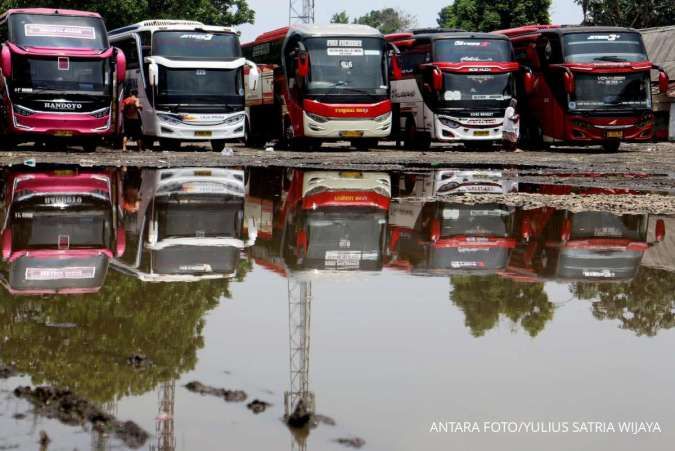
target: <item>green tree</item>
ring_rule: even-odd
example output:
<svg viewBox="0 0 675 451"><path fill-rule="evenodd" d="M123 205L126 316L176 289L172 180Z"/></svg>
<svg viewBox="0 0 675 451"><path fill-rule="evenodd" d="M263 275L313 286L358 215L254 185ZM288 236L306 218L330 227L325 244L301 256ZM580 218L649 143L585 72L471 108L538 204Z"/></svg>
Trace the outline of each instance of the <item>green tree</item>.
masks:
<svg viewBox="0 0 675 451"><path fill-rule="evenodd" d="M638 28L644 28L662 26L667 26L675 24L675 6L672 0L574 0L577 4L581 5L584 13L584 23L591 25L620 26Z"/></svg>
<svg viewBox="0 0 675 451"><path fill-rule="evenodd" d="M525 283L517 282L494 275L488 276L454 276L450 278L453 289L450 297L453 303L465 313L465 324L470 330L473 336L482 336L497 325L501 316L508 318L512 323L523 328L530 336L534 337L539 334L553 317L554 307L549 301L542 283Z"/></svg>
<svg viewBox="0 0 675 451"><path fill-rule="evenodd" d="M571 288L572 293L579 299L592 301L592 308L593 316L599 320L612 320L619 321L620 328L632 331L639 336L655 336L660 331L675 328L675 274L666 271L649 268L641 267L637 275L631 282L621 283L594 283L582 282L574 284Z"/></svg>
<svg viewBox="0 0 675 451"><path fill-rule="evenodd" d="M392 33L409 29L415 27L417 22L414 16L399 9L391 8L386 8L379 10L372 10L366 14L354 20L353 23L367 25L377 29L384 34Z"/></svg>
<svg viewBox="0 0 675 451"><path fill-rule="evenodd" d="M546 24L550 23L549 11L551 0L464 0L455 0L452 4L442 8L438 15L437 24L442 27L453 28L459 28L469 31L481 31L486 32L535 23Z"/></svg>
<svg viewBox="0 0 675 451"><path fill-rule="evenodd" d="M333 15L330 20L330 23L339 24L348 24L349 22L349 17L346 12L346 11L343 10L334 14Z"/></svg>
<svg viewBox="0 0 675 451"><path fill-rule="evenodd" d="M53 296L44 298L12 297L3 290L0 294L0 335L3 339L0 349L0 361L13 362L19 371L30 376L33 384L47 384L69 388L79 395L98 403L111 402L124 396L141 394L150 390L160 383L178 379L181 374L194 368L197 361L197 350L203 347L204 315L223 299L230 297L228 280L206 280L194 283L167 283L145 284L136 279L111 271L100 293L80 296ZM146 368L136 369L128 364L127 359L134 354L144 354L153 363ZM248 268L243 261L238 276L243 278Z"/></svg>
<svg viewBox="0 0 675 451"><path fill-rule="evenodd" d="M216 25L236 25L244 23L254 23L255 13L248 5L247 0L194 0L190 2L185 2L177 0L39 0L0 0L0 10L16 7L39 7L62 8L93 11L99 12L104 18L108 29L112 29L142 20L149 19L184 19L197 20Z"/></svg>

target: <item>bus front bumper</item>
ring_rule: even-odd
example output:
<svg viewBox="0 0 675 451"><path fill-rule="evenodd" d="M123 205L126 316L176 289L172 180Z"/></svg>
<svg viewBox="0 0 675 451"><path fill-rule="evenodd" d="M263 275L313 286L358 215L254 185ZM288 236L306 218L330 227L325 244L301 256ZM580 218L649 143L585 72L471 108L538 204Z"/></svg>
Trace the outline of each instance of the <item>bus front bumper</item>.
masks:
<svg viewBox="0 0 675 451"><path fill-rule="evenodd" d="M207 122L198 115L188 115L196 118L190 124L173 119L168 115L159 112L155 126L154 135L161 139L174 139L184 141L234 140L244 138L245 134L245 115L242 111L229 115L224 115L218 119L220 123L216 124Z"/></svg>
<svg viewBox="0 0 675 451"><path fill-rule="evenodd" d="M324 118L322 122L316 121L304 111L303 116L304 136L311 138L346 140L366 138L383 138L388 137L391 133L392 118L391 113L375 118L352 118L346 119Z"/></svg>
<svg viewBox="0 0 675 451"><path fill-rule="evenodd" d="M29 115L19 114L12 112L12 129L15 134L20 135L49 135L61 137L70 137L74 136L81 137L107 136L112 134L115 128L111 126L111 116L109 111L104 115L98 115L82 113L57 113L35 112Z"/></svg>
<svg viewBox="0 0 675 451"><path fill-rule="evenodd" d="M481 125L480 127L473 125L462 124L454 118L446 116L442 117L436 116L434 123L435 129L435 139L442 142L483 141L502 141L502 124L501 120L492 124Z"/></svg>

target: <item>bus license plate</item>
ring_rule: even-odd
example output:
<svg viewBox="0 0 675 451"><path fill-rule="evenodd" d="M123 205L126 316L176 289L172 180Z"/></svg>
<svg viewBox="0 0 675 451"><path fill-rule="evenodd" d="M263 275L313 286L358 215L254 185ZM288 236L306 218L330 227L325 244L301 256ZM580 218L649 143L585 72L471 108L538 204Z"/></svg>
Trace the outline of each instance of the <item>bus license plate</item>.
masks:
<svg viewBox="0 0 675 451"><path fill-rule="evenodd" d="M607 138L622 138L623 136L623 132L621 131L608 131L607 134Z"/></svg>
<svg viewBox="0 0 675 451"><path fill-rule="evenodd" d="M344 138L359 138L363 136L363 132L361 131L342 131L341 133L340 131L340 136Z"/></svg>
<svg viewBox="0 0 675 451"><path fill-rule="evenodd" d="M73 132L72 131L64 130L59 130L54 132L54 136L61 137L69 137L73 136Z"/></svg>
<svg viewBox="0 0 675 451"><path fill-rule="evenodd" d="M198 137L210 137L212 136L212 132L210 131L195 131L195 136Z"/></svg>
<svg viewBox="0 0 675 451"><path fill-rule="evenodd" d="M473 132L474 137L475 136L489 136L489 131L487 130L477 130Z"/></svg>
<svg viewBox="0 0 675 451"><path fill-rule="evenodd" d="M359 179L363 177L363 176L362 172L356 171L342 171L339 173L340 177L345 178Z"/></svg>

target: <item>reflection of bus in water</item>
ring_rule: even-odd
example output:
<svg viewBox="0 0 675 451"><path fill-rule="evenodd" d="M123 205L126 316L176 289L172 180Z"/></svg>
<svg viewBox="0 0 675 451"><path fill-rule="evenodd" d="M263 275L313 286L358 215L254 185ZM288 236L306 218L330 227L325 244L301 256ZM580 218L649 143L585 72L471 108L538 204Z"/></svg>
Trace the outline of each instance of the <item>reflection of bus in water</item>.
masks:
<svg viewBox="0 0 675 451"><path fill-rule="evenodd" d="M382 268L390 194L390 180L387 173L347 171L311 171L293 170L282 176L281 202L275 210L269 202L260 200L260 207L255 206L252 199L247 205L251 212L259 212L261 224L272 223L270 241L279 245L279 256L283 262L284 271L298 272L310 270L323 271L347 271L352 270L377 271Z"/></svg>
<svg viewBox="0 0 675 451"><path fill-rule="evenodd" d="M520 220L530 240L522 242L515 252L505 274L513 277L540 278L563 280L589 280L612 281L628 280L635 277L645 252L651 246L655 244L648 241L647 235L648 225L648 215L619 215L603 212L573 212L545 207L537 209L523 211ZM655 243L661 242L665 236L665 227L662 220L658 220L656 224Z"/></svg>
<svg viewBox="0 0 675 451"><path fill-rule="evenodd" d="M447 168L437 170L422 174L405 174L397 178L400 194L418 197L429 197L439 195L464 194L504 194L518 191L519 187L515 171L508 170Z"/></svg>
<svg viewBox="0 0 675 451"><path fill-rule="evenodd" d="M77 172L69 170L62 171L13 173L9 175L6 187L5 197L8 206L2 230L2 255L7 270L2 282L12 294L86 293L98 291L104 282L110 260L116 255L121 255L125 248L124 228L118 225L118 213L115 208L116 182L108 172Z"/></svg>
<svg viewBox="0 0 675 451"><path fill-rule="evenodd" d="M390 266L405 268L415 274L442 275L464 273L478 274L493 273L506 267L511 251L517 244L515 220L515 208L494 203L474 205L468 205L445 202L432 202L400 201L392 204L390 212L389 239Z"/></svg>
<svg viewBox="0 0 675 451"><path fill-rule="evenodd" d="M213 168L177 168L157 170L144 170L141 177L140 194L140 204L136 217L135 227L129 227L131 233L129 239L131 253L114 262L115 269L145 281L192 281L210 278L225 278L234 276L238 267L241 250L255 242L256 233L254 225L249 226L248 239L245 239L244 223L244 174L242 170Z"/></svg>

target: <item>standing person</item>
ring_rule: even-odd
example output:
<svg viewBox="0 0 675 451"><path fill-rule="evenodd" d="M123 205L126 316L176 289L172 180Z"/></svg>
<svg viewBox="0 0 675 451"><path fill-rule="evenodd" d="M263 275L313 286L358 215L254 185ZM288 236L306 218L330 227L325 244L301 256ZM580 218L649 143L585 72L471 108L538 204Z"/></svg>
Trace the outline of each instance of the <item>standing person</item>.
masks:
<svg viewBox="0 0 675 451"><path fill-rule="evenodd" d="M519 115L516 110L517 104L517 99L512 98L509 105L506 109L503 124L503 131L502 146L504 150L514 151L516 150L519 136Z"/></svg>
<svg viewBox="0 0 675 451"><path fill-rule="evenodd" d="M140 112L143 108L138 97L138 92L136 89L132 89L129 96L123 100L124 129L123 150L126 151L128 140L131 139L136 141L138 150L142 150L142 132Z"/></svg>

